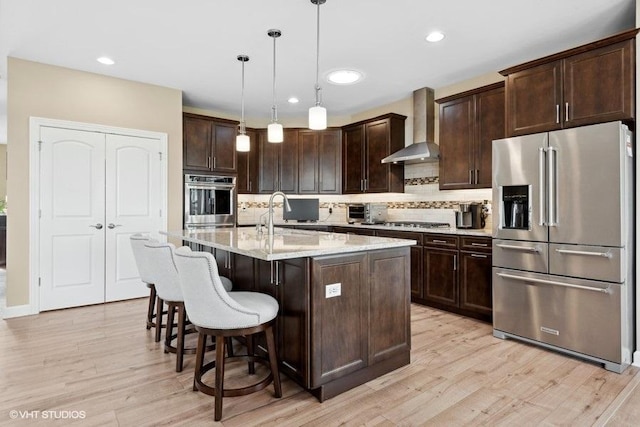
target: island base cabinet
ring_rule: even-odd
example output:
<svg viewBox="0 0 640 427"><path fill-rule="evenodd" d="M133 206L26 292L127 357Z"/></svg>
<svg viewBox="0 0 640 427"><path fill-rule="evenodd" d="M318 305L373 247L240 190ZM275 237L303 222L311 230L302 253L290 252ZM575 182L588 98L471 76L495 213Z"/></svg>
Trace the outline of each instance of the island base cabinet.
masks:
<svg viewBox="0 0 640 427"><path fill-rule="evenodd" d="M410 252L408 248L375 251L348 255L314 258L312 264L311 305L311 391L320 401L324 400L409 363L410 343ZM334 291L339 283L340 292Z"/></svg>
<svg viewBox="0 0 640 427"><path fill-rule="evenodd" d="M410 363L410 247L356 253L270 261L265 261L235 254L232 261L234 290L262 292L273 296L280 303L275 328L281 371L323 401ZM254 347L259 354L266 354L265 338L259 335L254 340Z"/></svg>

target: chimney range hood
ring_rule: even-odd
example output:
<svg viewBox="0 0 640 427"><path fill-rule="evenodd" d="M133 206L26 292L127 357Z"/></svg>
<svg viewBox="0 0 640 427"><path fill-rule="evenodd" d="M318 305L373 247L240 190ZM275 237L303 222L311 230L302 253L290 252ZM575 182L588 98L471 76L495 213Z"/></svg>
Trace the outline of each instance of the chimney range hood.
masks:
<svg viewBox="0 0 640 427"><path fill-rule="evenodd" d="M434 91L430 88L423 88L413 92L413 131L414 143L392 154L381 161L383 163L403 163L408 164L438 161L439 155L439 146L433 142L434 136Z"/></svg>

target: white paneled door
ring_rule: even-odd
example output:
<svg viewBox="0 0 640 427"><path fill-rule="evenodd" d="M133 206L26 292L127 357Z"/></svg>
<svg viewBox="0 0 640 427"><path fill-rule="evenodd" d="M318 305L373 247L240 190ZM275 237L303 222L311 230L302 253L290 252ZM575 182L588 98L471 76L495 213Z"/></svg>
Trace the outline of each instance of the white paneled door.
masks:
<svg viewBox="0 0 640 427"><path fill-rule="evenodd" d="M99 303L148 295L148 290L140 280L129 242L129 235L139 232L155 234L163 228L162 212L163 194L160 141L156 139L41 126L40 131L40 240L40 311Z"/></svg>

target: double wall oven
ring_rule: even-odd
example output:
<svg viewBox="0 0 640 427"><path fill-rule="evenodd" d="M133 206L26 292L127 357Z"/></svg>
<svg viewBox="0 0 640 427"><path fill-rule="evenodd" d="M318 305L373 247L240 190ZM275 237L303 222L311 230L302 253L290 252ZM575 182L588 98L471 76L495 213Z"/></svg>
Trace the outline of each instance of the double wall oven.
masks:
<svg viewBox="0 0 640 427"><path fill-rule="evenodd" d="M187 174L184 178L184 224L186 228L227 227L233 227L236 222L236 178L231 176L199 175Z"/></svg>

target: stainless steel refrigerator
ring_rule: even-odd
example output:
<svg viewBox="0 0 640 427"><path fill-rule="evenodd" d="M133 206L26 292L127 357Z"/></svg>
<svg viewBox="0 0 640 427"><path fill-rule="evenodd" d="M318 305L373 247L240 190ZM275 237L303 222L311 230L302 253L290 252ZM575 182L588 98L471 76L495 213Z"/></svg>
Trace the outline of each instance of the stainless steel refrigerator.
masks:
<svg viewBox="0 0 640 427"><path fill-rule="evenodd" d="M631 362L634 341L633 304L634 285L633 266L634 233L633 222L634 189L633 184L633 135L620 121L505 139L493 141L493 205L495 211L493 225L493 335L500 338L515 338L604 364L605 369L621 373Z"/></svg>

